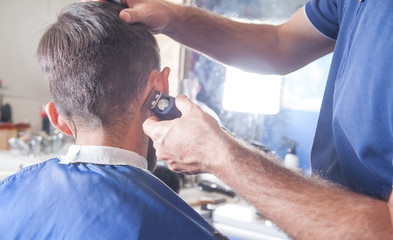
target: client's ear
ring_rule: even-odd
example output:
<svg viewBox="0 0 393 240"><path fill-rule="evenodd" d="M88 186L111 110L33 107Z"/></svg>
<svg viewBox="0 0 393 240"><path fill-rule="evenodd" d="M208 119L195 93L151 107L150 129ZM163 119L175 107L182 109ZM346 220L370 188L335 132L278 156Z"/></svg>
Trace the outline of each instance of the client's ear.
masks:
<svg viewBox="0 0 393 240"><path fill-rule="evenodd" d="M47 103L46 107L46 111L50 121L52 124L52 125L65 134L71 136L73 136L73 134L68 124L65 120L64 118L59 115L55 106L54 102L50 101L52 102Z"/></svg>
<svg viewBox="0 0 393 240"><path fill-rule="evenodd" d="M164 93L165 94L169 94L169 85L168 80L170 72L170 68L169 67L165 67L161 72L156 71L152 71L152 72L149 77L149 85L153 86L151 87L155 86L156 90L157 90Z"/></svg>

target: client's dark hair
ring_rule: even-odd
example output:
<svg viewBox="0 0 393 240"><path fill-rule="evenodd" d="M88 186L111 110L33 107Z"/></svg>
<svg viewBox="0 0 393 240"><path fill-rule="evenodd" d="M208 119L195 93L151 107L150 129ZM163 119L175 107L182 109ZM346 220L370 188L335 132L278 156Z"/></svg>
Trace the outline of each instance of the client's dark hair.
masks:
<svg viewBox="0 0 393 240"><path fill-rule="evenodd" d="M122 21L118 16L123 7L116 4L103 2L79 2L71 5L63 10L57 20L46 32L41 39L37 53L39 61L44 72L49 81L51 93L59 113L68 119L84 125L109 127L113 124L118 124L120 119L131 114L129 110L130 105L140 98L140 94L145 90L149 74L155 69L159 70L160 66L159 50L155 39L145 26L137 24L130 25Z"/></svg>

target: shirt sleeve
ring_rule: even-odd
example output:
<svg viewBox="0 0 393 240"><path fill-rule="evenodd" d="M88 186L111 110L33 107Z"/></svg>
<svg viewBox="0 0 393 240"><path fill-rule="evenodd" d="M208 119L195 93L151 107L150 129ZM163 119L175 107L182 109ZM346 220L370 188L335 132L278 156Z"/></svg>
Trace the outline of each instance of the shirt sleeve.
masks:
<svg viewBox="0 0 393 240"><path fill-rule="evenodd" d="M307 17L312 25L322 34L326 37L336 41L339 29L339 20L338 13L337 0L310 0L305 7L305 12Z"/></svg>

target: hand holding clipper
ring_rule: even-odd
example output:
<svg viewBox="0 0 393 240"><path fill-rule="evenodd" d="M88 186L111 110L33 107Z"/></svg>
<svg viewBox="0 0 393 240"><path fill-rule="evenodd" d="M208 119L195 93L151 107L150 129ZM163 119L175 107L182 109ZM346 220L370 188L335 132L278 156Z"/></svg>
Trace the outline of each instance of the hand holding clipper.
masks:
<svg viewBox="0 0 393 240"><path fill-rule="evenodd" d="M154 112L157 117L161 120L170 120L181 117L182 113L176 108L175 103L175 98L167 95L153 88L152 90L145 101L142 107L142 109L148 108L149 109Z"/></svg>

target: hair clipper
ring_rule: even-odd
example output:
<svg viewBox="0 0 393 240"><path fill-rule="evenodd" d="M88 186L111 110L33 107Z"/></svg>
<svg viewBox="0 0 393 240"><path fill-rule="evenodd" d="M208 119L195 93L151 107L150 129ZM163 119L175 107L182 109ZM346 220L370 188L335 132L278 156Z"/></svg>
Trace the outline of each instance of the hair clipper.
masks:
<svg viewBox="0 0 393 240"><path fill-rule="evenodd" d="M175 98L167 95L153 88L142 106L142 110L146 108L150 109L160 120L170 120L181 117L182 113L176 108L175 103Z"/></svg>

